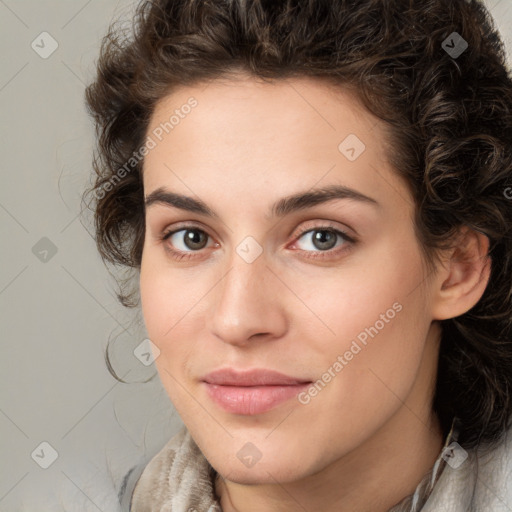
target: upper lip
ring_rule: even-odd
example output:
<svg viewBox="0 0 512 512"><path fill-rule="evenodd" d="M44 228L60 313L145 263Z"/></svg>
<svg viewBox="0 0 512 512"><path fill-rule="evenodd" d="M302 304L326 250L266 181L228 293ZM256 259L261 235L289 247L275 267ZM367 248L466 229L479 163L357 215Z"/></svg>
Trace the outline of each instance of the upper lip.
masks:
<svg viewBox="0 0 512 512"><path fill-rule="evenodd" d="M204 376L201 380L210 384L230 386L249 386L282 385L293 385L309 383L312 381L289 376L273 370L265 369L237 370L233 368L224 368L213 371Z"/></svg>

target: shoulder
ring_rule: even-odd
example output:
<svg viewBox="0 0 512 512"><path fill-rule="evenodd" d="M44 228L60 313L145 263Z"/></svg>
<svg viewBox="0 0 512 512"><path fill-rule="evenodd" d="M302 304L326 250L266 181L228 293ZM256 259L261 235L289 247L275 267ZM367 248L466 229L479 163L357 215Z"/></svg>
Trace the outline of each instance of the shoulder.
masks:
<svg viewBox="0 0 512 512"><path fill-rule="evenodd" d="M499 441L492 445L483 445L468 451L463 450L460 446L455 445L455 459L447 463L432 494L422 510L424 512L433 512L439 510L450 512L464 512L468 510L501 512L510 511L512 507L512 428L505 432Z"/></svg>
<svg viewBox="0 0 512 512"><path fill-rule="evenodd" d="M149 462L136 482L131 498L130 512L144 512L180 510L195 510L199 512L220 512L209 476L210 465L184 426Z"/></svg>

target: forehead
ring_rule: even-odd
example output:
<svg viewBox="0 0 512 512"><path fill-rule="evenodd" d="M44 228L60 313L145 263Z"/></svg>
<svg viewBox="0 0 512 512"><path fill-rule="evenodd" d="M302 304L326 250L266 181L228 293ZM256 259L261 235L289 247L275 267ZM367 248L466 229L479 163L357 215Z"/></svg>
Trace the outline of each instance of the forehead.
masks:
<svg viewBox="0 0 512 512"><path fill-rule="evenodd" d="M220 79L177 89L157 103L146 134L154 140L155 146L144 159L144 185L146 193L163 185L187 194L216 192L232 198L241 190L249 190L256 196L274 191L277 197L293 192L290 187L300 190L316 184L321 186L335 183L362 190L369 195L375 196L383 186L396 179L386 159L389 146L382 123L362 106L355 94L322 81L308 78L277 80L267 83L252 78Z"/></svg>
<svg viewBox="0 0 512 512"><path fill-rule="evenodd" d="M328 84L325 80L306 78L281 79L268 82L242 75L235 78L224 78L188 87L179 87L158 102L154 110L148 130L149 134L170 120L173 114L178 114L164 132L163 137L171 133L180 138L180 132L189 139L195 133L204 140L206 136L213 138L218 143L223 139L225 143L256 135L261 139L267 134L267 140L279 132L279 140L274 140L274 145L284 144L290 137L309 139L311 134L325 135L325 132L349 129L364 131L376 125L377 119L362 107L356 95L348 90ZM196 104L191 110L187 105L193 100ZM193 130L186 130L191 123ZM189 116L193 122L185 122ZM314 143L319 142L315 136Z"/></svg>

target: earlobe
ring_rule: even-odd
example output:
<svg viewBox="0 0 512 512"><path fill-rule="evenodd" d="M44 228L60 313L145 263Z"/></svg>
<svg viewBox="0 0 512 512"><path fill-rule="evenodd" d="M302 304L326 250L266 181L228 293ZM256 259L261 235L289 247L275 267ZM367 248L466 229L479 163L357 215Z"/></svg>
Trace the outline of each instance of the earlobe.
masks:
<svg viewBox="0 0 512 512"><path fill-rule="evenodd" d="M486 288L490 277L491 267L491 259L488 254L489 248L489 239L484 234L466 227L460 232L456 245L450 251L442 269L439 271L433 298L432 309L432 320L442 320L456 317L465 313L478 303Z"/></svg>

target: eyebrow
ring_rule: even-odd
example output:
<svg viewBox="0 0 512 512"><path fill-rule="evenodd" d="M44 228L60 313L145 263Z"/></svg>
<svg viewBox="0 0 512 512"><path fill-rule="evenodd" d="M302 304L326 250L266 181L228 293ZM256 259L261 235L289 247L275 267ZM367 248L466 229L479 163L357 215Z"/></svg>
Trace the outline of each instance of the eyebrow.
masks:
<svg viewBox="0 0 512 512"><path fill-rule="evenodd" d="M281 217L297 211L302 210L337 199L348 199L353 200L376 207L381 206L376 200L353 189L339 185L332 185L321 188L305 191L281 198L272 205L268 218ZM163 187L159 187L145 198L145 205L146 209L155 204L160 204L203 215L214 218L220 217L201 200L169 191Z"/></svg>

